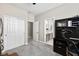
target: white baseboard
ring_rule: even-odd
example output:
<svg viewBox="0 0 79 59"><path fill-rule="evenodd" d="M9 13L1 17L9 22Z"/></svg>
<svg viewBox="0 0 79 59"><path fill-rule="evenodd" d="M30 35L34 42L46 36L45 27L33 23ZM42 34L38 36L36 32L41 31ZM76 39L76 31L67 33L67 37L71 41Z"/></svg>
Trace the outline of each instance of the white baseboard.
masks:
<svg viewBox="0 0 79 59"><path fill-rule="evenodd" d="M26 45L28 45L28 43L23 44Z"/></svg>

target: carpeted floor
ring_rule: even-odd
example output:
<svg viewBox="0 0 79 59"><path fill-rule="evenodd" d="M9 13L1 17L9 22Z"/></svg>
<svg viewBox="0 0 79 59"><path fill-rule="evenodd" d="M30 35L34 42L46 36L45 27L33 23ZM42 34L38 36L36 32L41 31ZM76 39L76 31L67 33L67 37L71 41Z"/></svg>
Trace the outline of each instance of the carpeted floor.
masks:
<svg viewBox="0 0 79 59"><path fill-rule="evenodd" d="M39 42L33 41L34 40L30 41L28 45L24 45L13 49L11 50L6 51L9 52L17 52L19 56L61 56L61 55L54 52L53 50L53 46Z"/></svg>

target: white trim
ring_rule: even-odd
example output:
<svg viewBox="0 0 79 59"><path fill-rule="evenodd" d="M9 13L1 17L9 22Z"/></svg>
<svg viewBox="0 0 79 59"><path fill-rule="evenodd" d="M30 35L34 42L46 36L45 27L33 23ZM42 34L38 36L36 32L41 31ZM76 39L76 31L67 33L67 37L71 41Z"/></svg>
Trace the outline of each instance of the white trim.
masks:
<svg viewBox="0 0 79 59"><path fill-rule="evenodd" d="M29 22L34 22L34 20L26 20Z"/></svg>
<svg viewBox="0 0 79 59"><path fill-rule="evenodd" d="M26 18L25 21L25 39L24 44L27 45L28 45L28 23Z"/></svg>

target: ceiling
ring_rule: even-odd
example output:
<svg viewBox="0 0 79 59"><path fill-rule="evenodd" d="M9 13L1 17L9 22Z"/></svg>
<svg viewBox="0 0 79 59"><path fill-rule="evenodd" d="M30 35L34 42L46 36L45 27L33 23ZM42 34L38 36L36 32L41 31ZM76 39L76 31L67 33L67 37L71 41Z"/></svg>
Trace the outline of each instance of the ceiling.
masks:
<svg viewBox="0 0 79 59"><path fill-rule="evenodd" d="M63 4L61 3L36 3L36 5L34 5L31 3L15 3L11 4L11 5L21 8L30 12L34 14L34 15L38 15L51 9L59 6Z"/></svg>

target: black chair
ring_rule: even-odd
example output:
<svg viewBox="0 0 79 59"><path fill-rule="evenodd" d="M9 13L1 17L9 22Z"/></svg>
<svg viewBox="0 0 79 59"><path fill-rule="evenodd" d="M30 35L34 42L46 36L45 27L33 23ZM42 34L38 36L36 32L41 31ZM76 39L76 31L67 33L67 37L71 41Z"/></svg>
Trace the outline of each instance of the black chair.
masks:
<svg viewBox="0 0 79 59"><path fill-rule="evenodd" d="M67 46L67 50L66 53L67 51L67 56L72 55L70 56L75 56L73 55L77 56L75 55L79 56L79 46L78 48L79 41L72 40L70 39L66 39Z"/></svg>
<svg viewBox="0 0 79 59"><path fill-rule="evenodd" d="M65 39L66 43L66 48L67 46L66 51L67 53L66 54L67 56L72 55L70 56L79 55L79 40L72 39L74 40L70 39L72 31L67 29L63 29L65 30L62 30L62 34L64 39Z"/></svg>

